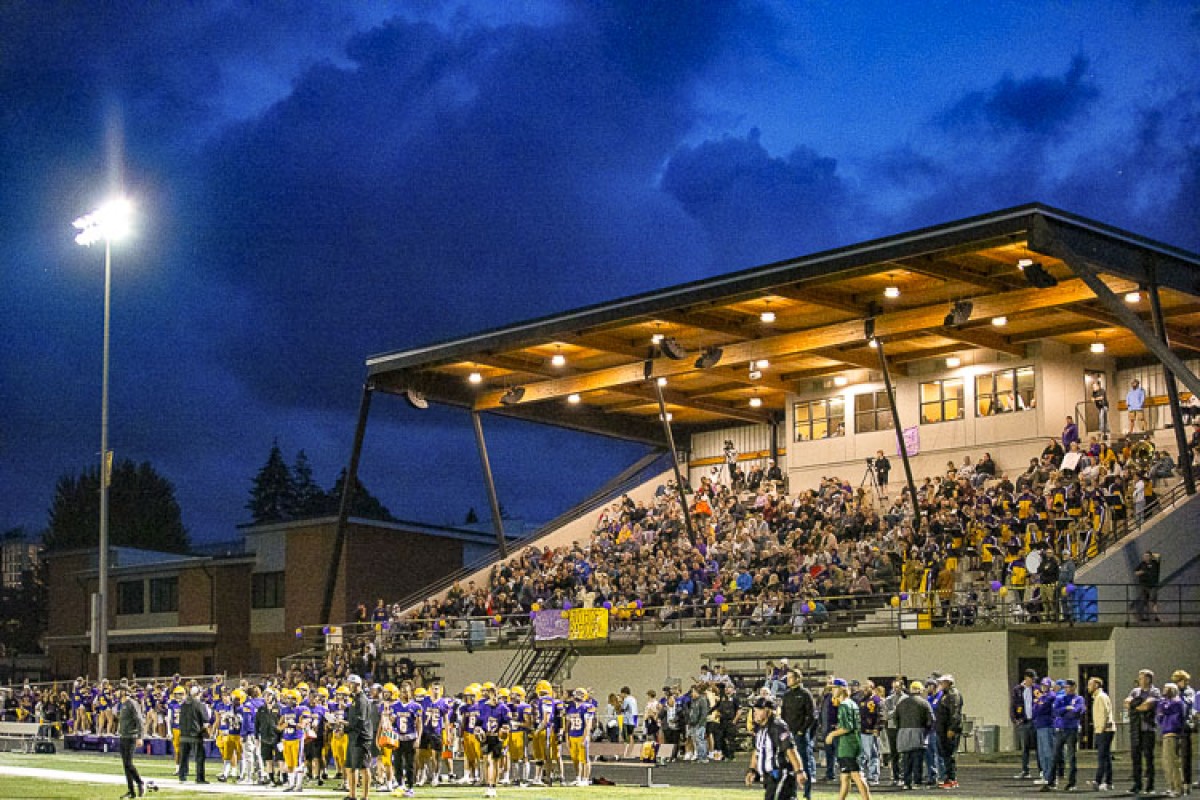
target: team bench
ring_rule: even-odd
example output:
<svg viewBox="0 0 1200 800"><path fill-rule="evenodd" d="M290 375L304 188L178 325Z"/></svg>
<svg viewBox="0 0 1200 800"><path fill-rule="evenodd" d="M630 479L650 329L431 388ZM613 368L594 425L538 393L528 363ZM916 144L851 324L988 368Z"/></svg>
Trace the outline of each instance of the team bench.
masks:
<svg viewBox="0 0 1200 800"><path fill-rule="evenodd" d="M35 722L0 722L0 750L11 752L19 748L21 752L30 753L34 752L37 741L41 738L40 733L42 726Z"/></svg>
<svg viewBox="0 0 1200 800"><path fill-rule="evenodd" d="M661 788L668 784L654 784L653 779L653 769L659 762L671 759L675 746L671 744L662 744L658 746L655 759L648 761L642 761L642 743L633 743L591 742L589 746L589 753L592 759L593 777L598 768L602 771L610 767L645 770L645 780L642 785L648 788Z"/></svg>

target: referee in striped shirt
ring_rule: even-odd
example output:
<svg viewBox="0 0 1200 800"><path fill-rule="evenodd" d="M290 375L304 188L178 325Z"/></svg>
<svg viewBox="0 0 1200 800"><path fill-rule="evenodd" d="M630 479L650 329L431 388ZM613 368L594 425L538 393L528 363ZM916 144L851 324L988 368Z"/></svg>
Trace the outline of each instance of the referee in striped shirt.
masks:
<svg viewBox="0 0 1200 800"><path fill-rule="evenodd" d="M772 697L759 697L753 701L754 743L755 747L745 779L746 785L750 787L757 778L762 780L766 800L796 800L798 780L804 778L805 774L792 733L784 722L775 715L776 703Z"/></svg>

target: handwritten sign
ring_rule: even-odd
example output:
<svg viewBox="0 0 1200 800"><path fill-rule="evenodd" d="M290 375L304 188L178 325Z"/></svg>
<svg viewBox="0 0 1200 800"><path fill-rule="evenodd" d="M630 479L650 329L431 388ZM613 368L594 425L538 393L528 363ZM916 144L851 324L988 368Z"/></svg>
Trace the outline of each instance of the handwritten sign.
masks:
<svg viewBox="0 0 1200 800"><path fill-rule="evenodd" d="M557 609L550 609L534 613L533 619L535 640L541 641L568 638L570 627L567 612L563 612Z"/></svg>
<svg viewBox="0 0 1200 800"><path fill-rule="evenodd" d="M903 429L902 434L903 444L908 456L914 456L920 454L920 432L918 426L915 426ZM900 454L898 450L897 455Z"/></svg>
<svg viewBox="0 0 1200 800"><path fill-rule="evenodd" d="M599 609L573 609L569 611L569 639L577 640L608 639L609 610L601 608Z"/></svg>

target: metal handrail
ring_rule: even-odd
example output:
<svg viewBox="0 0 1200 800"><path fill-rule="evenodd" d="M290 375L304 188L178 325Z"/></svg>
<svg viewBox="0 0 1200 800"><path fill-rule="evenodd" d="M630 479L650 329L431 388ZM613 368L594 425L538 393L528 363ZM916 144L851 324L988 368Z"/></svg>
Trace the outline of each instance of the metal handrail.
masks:
<svg viewBox="0 0 1200 800"><path fill-rule="evenodd" d="M667 607L619 608L610 612L608 641L626 644L717 641L760 635L807 637L835 635L907 635L911 632L1024 628L1035 626L1129 626L1158 623L1179 626L1200 625L1200 584L1169 584L1158 589L1158 614L1144 604L1144 588L1137 584L1055 584L1049 597L1039 606L1030 601L1039 585L1032 582L1022 589L1003 585L999 590L937 592L884 592L819 598L824 614L813 609L796 615L789 605L780 609L774 620L761 620L739 610L722 611L720 606L704 606L710 616L663 619L660 612ZM386 629L373 623L349 631L349 635L375 637L382 652L423 652L446 649L512 648L528 644L532 635L529 613L485 617L413 619L390 624Z"/></svg>

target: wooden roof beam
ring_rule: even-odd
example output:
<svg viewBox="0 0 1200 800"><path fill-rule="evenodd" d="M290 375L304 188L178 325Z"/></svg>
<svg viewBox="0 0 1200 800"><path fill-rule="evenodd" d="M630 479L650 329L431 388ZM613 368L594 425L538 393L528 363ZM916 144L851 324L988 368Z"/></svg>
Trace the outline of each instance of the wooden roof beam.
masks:
<svg viewBox="0 0 1200 800"><path fill-rule="evenodd" d="M1103 324L1110 327L1125 327L1124 323L1115 315L1107 311L1084 304L1066 308L1068 312ZM1200 339L1175 326L1167 325L1165 329L1172 346L1179 347L1194 351L1200 351Z"/></svg>
<svg viewBox="0 0 1200 800"><path fill-rule="evenodd" d="M863 339L863 321L856 319L724 346L724 361L728 364L738 364L761 358L776 359L799 353L809 353ZM528 384L523 402L534 402L584 392L636 383L651 377L680 375L695 371L693 359L672 360L661 356L651 363L648 376L642 363L624 365ZM973 298L975 312L983 318L1059 307L1091 300L1095 296L1082 279L1068 279L1051 288L1018 290ZM891 336L941 328L946 312L945 304L939 303L931 306L903 309L883 314L876 318L876 334L885 340ZM476 405L477 410L499 408L503 390L480 393ZM1109 287L1116 292L1130 291L1135 285L1131 281L1115 278L1109 280Z"/></svg>
<svg viewBox="0 0 1200 800"><path fill-rule="evenodd" d="M944 326L935 332L938 336L972 345L1024 358L1026 354L1024 345L1012 342L1009 338L986 329L980 328L961 328Z"/></svg>

